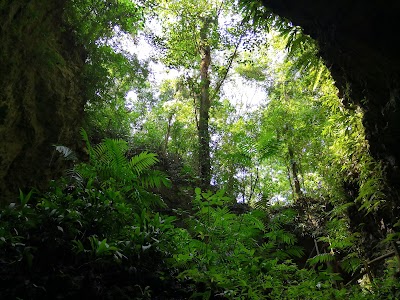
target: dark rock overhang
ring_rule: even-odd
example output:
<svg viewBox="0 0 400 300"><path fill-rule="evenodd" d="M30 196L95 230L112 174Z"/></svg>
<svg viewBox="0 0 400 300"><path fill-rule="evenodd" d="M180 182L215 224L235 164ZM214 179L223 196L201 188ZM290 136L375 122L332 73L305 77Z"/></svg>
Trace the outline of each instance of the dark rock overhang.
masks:
<svg viewBox="0 0 400 300"><path fill-rule="evenodd" d="M388 176L395 188L399 186L400 177L398 168L400 157L400 114L399 108L400 70L400 58L397 43L400 38L400 27L398 23L400 8L400 1L393 0L383 1L341 0L337 1L323 0L263 0L264 5L276 14L287 19L292 23L303 28L305 33L309 35L318 42L321 56L328 66L344 100L350 105L354 104L362 107L365 111L364 124L372 155L383 161L388 168Z"/></svg>

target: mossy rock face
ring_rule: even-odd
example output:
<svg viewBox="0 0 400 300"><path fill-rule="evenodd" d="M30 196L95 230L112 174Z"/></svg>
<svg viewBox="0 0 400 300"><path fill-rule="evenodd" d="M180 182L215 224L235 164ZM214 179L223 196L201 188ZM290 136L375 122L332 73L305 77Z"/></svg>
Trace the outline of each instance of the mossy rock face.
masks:
<svg viewBox="0 0 400 300"><path fill-rule="evenodd" d="M0 64L1 68L0 79L0 204L14 201L18 188L44 187L50 178L57 174L59 167L54 156L54 144L61 144L74 148L83 114L84 103L80 76L86 58L83 48L76 44L72 33L62 22L64 1L39 0L23 1L5 0L0 7L0 15L2 22L0 33Z"/></svg>

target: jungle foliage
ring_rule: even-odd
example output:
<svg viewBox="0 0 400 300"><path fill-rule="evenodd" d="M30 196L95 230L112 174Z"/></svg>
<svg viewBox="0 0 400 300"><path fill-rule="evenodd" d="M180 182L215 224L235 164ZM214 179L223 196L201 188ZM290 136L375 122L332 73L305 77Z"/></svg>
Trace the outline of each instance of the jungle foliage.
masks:
<svg viewBox="0 0 400 300"><path fill-rule="evenodd" d="M75 153L66 145L54 145L54 156L69 163L70 167L61 178L53 180L48 190L20 190L20 198L0 210L0 296L5 299L362 299L400 299L398 234L399 221L394 213L396 204L386 196L386 176L384 167L370 156L362 122L363 111L359 108L345 106L323 61L317 56L318 46L298 28L270 13L257 1L166 1L121 1L74 0L67 2L63 16L88 54L83 75L86 87L85 130L81 129L81 149ZM123 44L124 40L135 44L142 35L158 53L141 60ZM155 62L177 72L175 77L153 80ZM245 102L251 91L258 95L256 103ZM135 100L127 99L128 92L135 93ZM158 24L161 30L149 30Z"/></svg>

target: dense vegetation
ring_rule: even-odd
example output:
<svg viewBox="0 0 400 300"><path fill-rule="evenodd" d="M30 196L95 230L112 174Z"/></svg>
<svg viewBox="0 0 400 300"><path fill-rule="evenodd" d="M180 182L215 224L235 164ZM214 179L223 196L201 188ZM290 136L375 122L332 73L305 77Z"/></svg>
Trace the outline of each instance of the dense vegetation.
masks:
<svg viewBox="0 0 400 300"><path fill-rule="evenodd" d="M329 71L317 54L318 46L298 28L266 11L257 1L193 1L188 0L118 1L68 0L63 15L64 21L84 47L87 57L83 74L86 100L84 128L80 130L81 148L74 152L68 145L54 145L54 159L63 160L66 166L64 176L52 181L48 190L20 188L20 197L2 209L0 215L0 296L5 299L376 299L400 299L398 236L399 219L385 193L388 189L384 167L370 156L362 122L363 112L359 107L350 107L339 97Z"/></svg>

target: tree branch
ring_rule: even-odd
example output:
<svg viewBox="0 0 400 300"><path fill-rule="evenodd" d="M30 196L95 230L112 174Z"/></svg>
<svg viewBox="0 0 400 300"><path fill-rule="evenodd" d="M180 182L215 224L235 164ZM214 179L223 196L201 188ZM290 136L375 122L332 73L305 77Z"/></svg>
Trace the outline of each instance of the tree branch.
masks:
<svg viewBox="0 0 400 300"><path fill-rule="evenodd" d="M244 36L244 32L243 32L240 37L238 43L236 44L235 49L229 60L227 69L223 77L218 83L216 87L212 96L211 95L211 99L212 101L219 92L224 81L226 80L228 73L232 66L234 58L236 57L237 53L243 37Z"/></svg>

